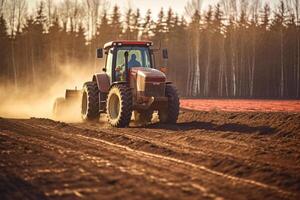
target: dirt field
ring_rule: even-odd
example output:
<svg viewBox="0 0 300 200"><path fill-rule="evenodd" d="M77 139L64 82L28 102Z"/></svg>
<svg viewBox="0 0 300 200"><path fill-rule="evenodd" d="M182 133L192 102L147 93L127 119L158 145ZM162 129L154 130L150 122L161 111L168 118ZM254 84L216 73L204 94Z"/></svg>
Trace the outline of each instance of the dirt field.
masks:
<svg viewBox="0 0 300 200"><path fill-rule="evenodd" d="M234 100L230 99L226 100L222 99L182 99L181 102L181 107L194 110L205 111L213 111L246 112L300 112L300 100L258 100L250 99L252 100L242 99L236 99Z"/></svg>
<svg viewBox="0 0 300 200"><path fill-rule="evenodd" d="M0 199L219 199L300 199L300 113L210 112L193 112L182 109L178 125L160 125L154 122L147 128L133 124L131 128L121 129L110 128L102 119L99 123L72 123L68 124L45 119L0 119Z"/></svg>

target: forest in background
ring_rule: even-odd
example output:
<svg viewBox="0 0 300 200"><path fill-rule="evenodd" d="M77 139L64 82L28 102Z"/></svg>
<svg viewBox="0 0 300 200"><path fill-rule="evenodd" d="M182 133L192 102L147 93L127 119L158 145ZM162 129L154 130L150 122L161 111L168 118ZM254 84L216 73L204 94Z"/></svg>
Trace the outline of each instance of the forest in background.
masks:
<svg viewBox="0 0 300 200"><path fill-rule="evenodd" d="M185 5L186 14L182 16L174 13L172 9L166 10L161 9L158 16L152 16L150 8L143 17L138 9L133 10L129 8L124 12L116 5L110 6L107 0L63 0L58 4L54 4L52 0L40 1L33 13L29 13L26 0L0 0L0 86L13 88L17 91L30 87L34 87L42 91L53 83L57 78L62 76L61 66L74 66L75 71L79 67L95 72L100 72L102 66L95 56L96 48L103 47L104 43L115 39L138 40L152 40L157 47L168 48L169 52L169 58L168 63L164 63L160 54L157 55L156 66L168 65L168 78L176 84L182 96L208 98L300 98L300 41L299 0L281 0L274 6L264 4L259 0L221 0L219 4L210 7L206 10L201 10L201 0L191 0Z"/></svg>

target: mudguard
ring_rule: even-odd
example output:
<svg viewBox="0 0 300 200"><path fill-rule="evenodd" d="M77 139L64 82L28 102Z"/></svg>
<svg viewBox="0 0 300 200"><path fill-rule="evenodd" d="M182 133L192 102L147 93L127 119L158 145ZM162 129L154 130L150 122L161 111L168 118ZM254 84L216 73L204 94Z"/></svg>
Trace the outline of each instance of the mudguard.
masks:
<svg viewBox="0 0 300 200"><path fill-rule="evenodd" d="M110 88L110 80L108 75L104 73L98 73L100 74L95 74L93 77L93 82L94 80L97 84L98 88L100 91L100 92L104 93L108 93Z"/></svg>

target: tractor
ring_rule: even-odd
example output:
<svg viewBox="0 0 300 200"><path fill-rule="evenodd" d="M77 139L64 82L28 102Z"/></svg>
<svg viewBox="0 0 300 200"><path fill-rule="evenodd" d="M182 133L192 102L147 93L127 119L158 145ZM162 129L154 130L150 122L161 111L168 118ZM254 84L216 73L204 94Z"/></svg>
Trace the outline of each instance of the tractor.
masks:
<svg viewBox="0 0 300 200"><path fill-rule="evenodd" d="M176 87L170 82L168 82L165 73L166 67L155 69L155 59L154 52L158 50L152 48L153 43L149 41L113 41L105 44L103 49L101 48L97 49L97 58L103 58L105 53L106 62L102 73L94 74L91 81L84 83L82 90L67 90L66 97L57 99L54 105L54 113L64 112L59 110L75 98L81 98L81 118L85 121L97 121L102 113L107 113L108 122L114 127L122 128L129 126L133 114L134 120L150 123L154 112L157 111L160 123L164 123L173 124L177 122L179 111L179 99ZM164 60L168 59L168 53L167 49L162 49L162 55Z"/></svg>

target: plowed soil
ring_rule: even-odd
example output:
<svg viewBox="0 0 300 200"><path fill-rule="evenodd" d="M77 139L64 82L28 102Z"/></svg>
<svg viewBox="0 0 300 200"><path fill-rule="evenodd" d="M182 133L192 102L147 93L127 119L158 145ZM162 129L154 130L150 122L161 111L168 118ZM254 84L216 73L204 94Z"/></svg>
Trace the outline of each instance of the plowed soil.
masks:
<svg viewBox="0 0 300 200"><path fill-rule="evenodd" d="M183 108L201 111L213 111L246 112L300 112L300 100L260 100L250 99L252 100L244 99L226 99L228 100L220 99L181 99L181 105Z"/></svg>
<svg viewBox="0 0 300 200"><path fill-rule="evenodd" d="M200 112L181 110L178 125L159 125L154 117L153 123L146 127L131 123L131 128L119 129L111 128L103 119L95 123L68 123L58 122L47 119L0 119L0 199L219 199L300 199L300 113L230 112Z"/></svg>

